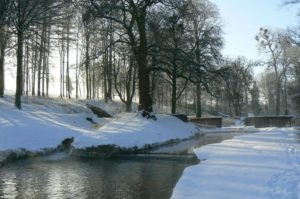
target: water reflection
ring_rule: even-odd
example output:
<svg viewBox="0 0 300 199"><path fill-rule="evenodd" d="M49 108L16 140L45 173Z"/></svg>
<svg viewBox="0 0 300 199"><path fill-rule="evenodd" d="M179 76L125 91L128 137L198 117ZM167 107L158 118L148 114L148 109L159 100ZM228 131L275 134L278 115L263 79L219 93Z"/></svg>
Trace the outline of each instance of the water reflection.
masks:
<svg viewBox="0 0 300 199"><path fill-rule="evenodd" d="M17 197L16 179L16 174L13 172L9 173L6 173L1 179L1 184L2 189L0 189L0 196L3 196L3 198L13 198Z"/></svg>
<svg viewBox="0 0 300 199"><path fill-rule="evenodd" d="M93 160L73 158L68 158L56 161L52 161L46 158L34 158L36 159L23 160L5 166L0 169L0 198L47 198L51 199L58 198L110 198L115 199L160 198L170 198L172 190L182 173L184 168L191 164L181 162L152 160L146 161L130 160Z"/></svg>
<svg viewBox="0 0 300 199"><path fill-rule="evenodd" d="M159 199L170 198L173 188L180 177L185 167L190 166L191 163L161 160L112 160L80 159L66 156L65 154L56 154L47 157L22 160L5 166L0 169L0 198L28 198L32 199L37 198L58 199L70 198L87 199L100 198L109 199ZM220 133L216 134L210 134L203 137L198 140L184 142L175 146L171 146L160 149L160 152L165 152L174 151L187 153L192 147L197 147L211 143L215 143L232 137L238 133Z"/></svg>

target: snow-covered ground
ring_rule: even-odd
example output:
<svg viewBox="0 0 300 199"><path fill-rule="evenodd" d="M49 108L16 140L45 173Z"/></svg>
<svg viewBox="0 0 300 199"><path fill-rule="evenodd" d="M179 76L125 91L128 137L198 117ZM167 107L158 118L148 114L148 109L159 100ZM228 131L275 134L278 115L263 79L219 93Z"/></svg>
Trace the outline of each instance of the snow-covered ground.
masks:
<svg viewBox="0 0 300 199"><path fill-rule="evenodd" d="M66 100L35 98L23 98L23 107L21 111L14 108L12 96L5 96L0 102L0 160L12 150L25 149L33 151L37 151L47 148L54 148L66 138L74 137L74 147L81 148L106 144L114 144L126 147L141 146L148 144L163 142L170 139L190 137L199 130L194 125L185 123L174 117L166 115L157 115L158 121L142 118L138 113L120 113L124 110L121 104L115 103L108 106L102 102L81 100ZM212 144L193 150L201 161L198 165L187 168L174 189L172 198L176 199L189 198L221 199L225 198L236 199L284 198L289 199L300 198L300 147L295 129L268 128L270 129L263 129L258 133L240 135L217 144ZM86 102L107 110L115 117L108 119L98 119L86 106ZM239 131L244 130L253 132L258 130L253 128L231 127L220 129L202 130L203 133L219 133ZM98 124L96 125L85 119L90 118Z"/></svg>
<svg viewBox="0 0 300 199"><path fill-rule="evenodd" d="M297 131L292 128L287 129L279 128L262 129L259 133L249 134L234 137L233 139L224 141L220 143L208 145L195 149L196 156L202 161L197 165L186 168L182 176L173 191L172 199L196 199L200 198L211 199L222 199L226 198L235 199L265 199L269 198L284 199L296 199L300 198L300 146Z"/></svg>
<svg viewBox="0 0 300 199"><path fill-rule="evenodd" d="M119 113L124 110L120 104L116 103L108 106L101 102L81 100L65 100L37 98L23 98L22 110L15 109L13 103L14 101L12 96L6 96L0 100L0 151L23 149L34 151L40 150L44 148L52 148L57 146L66 138L74 137L73 147L82 148L90 146L95 146L103 144L114 144L125 147L131 147L136 146L141 147L147 144L157 143L176 138L185 138L191 136L198 131L195 126L181 121L174 117L166 115L157 115L158 120L146 119L135 113ZM115 117L108 119L100 119L95 115L86 107L86 103L92 104L107 110ZM86 118L90 118L98 124L96 125L86 120Z"/></svg>

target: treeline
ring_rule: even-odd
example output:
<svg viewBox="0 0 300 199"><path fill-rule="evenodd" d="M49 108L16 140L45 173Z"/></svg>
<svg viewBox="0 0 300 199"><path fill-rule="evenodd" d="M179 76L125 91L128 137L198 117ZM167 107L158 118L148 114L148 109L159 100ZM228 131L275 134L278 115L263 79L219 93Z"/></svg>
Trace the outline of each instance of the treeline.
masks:
<svg viewBox="0 0 300 199"><path fill-rule="evenodd" d="M53 77L59 77L60 91L60 98L78 98L84 95L88 99L96 99L103 98L106 102L114 100L117 96L126 106L126 111L131 111L133 101L138 100L140 110L153 111L153 107L159 111L175 113L180 112L200 116L204 112L215 114L220 112L234 116L239 116L247 112L261 113L271 111L262 105L259 86L262 82L255 82L251 70L252 66L257 64L240 57L232 60L222 58L221 52L223 43L221 18L215 5L208 0L118 0L114 1L106 0L0 0L0 96L4 96L5 68L5 58L12 58L16 60L16 88L15 105L21 110L21 95L27 95L48 96ZM51 64L56 52L59 56L59 62L53 67L59 67L59 74L51 73ZM263 30L256 38L261 41L268 32ZM75 55L75 64L71 64L72 55ZM277 86L278 79L271 84ZM280 85L280 92L285 88ZM286 77L288 83L293 83ZM267 102L271 106L271 99ZM287 88L284 92L288 93Z"/></svg>
<svg viewBox="0 0 300 199"><path fill-rule="evenodd" d="M261 28L256 37L259 49L266 57L263 64L267 67L261 75L259 81L260 92L264 104L262 104L262 112L265 112L275 114L300 114L300 64L299 60L300 50L300 36L299 27L292 27L294 28L282 29Z"/></svg>

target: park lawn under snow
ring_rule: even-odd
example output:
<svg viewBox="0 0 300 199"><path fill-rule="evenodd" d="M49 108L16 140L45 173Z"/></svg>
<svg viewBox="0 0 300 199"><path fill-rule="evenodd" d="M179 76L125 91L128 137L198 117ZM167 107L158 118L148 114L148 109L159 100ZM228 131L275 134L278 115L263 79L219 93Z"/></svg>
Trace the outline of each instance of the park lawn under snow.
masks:
<svg viewBox="0 0 300 199"><path fill-rule="evenodd" d="M106 144L115 144L124 147L131 147L136 146L141 147L146 144L157 143L176 138L184 138L193 135L196 131L195 126L185 123L174 117L166 115L157 115L158 120L145 119L136 113L117 113L121 108L116 104L110 106L114 107L104 107L112 114L114 114L114 118L106 119L100 119L95 115L86 107L86 103L90 103L101 106L103 109L104 104L90 101L77 101L59 100L39 98L23 98L22 110L16 109L13 104L13 97L9 96L5 96L5 98L0 99L0 151L22 149L37 151L46 148L52 148L57 146L66 138L74 137L74 141L73 145L77 148L81 148ZM96 125L86 120L87 117L91 118L98 124Z"/></svg>
<svg viewBox="0 0 300 199"><path fill-rule="evenodd" d="M297 138L299 135L295 129L270 128L261 130L259 133L237 136L230 140L227 140L217 144L208 145L195 149L196 156L201 160L199 164L185 169L183 174L173 191L172 199L196 199L200 198L211 199L221 199L225 198L236 199L265 199L269 198L288 199L296 199L300 198L300 146Z"/></svg>

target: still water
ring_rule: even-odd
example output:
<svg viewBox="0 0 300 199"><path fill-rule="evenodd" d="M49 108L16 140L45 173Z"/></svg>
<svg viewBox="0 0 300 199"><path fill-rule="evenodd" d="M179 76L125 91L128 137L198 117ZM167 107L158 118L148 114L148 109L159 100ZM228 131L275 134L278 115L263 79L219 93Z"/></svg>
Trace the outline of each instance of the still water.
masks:
<svg viewBox="0 0 300 199"><path fill-rule="evenodd" d="M0 198L47 198L51 199L72 198L117 198L124 199L153 198L157 199L170 198L172 190L182 173L184 168L191 164L174 161L156 160L94 160L90 160L70 157L57 160L45 158L37 158L19 161L15 163L9 164L0 169Z"/></svg>
<svg viewBox="0 0 300 199"><path fill-rule="evenodd" d="M194 163L182 161L156 160L130 160L108 159L87 159L72 157L62 154L57 154L50 156L26 159L7 164L0 168L0 198L21 198L32 199L36 198L41 199L63 199L67 198L90 199L153 199L166 199L170 197L174 188L184 169ZM220 141L231 138L233 135L228 136L228 133L225 137L220 135L201 138L201 143L197 142L197 146Z"/></svg>

